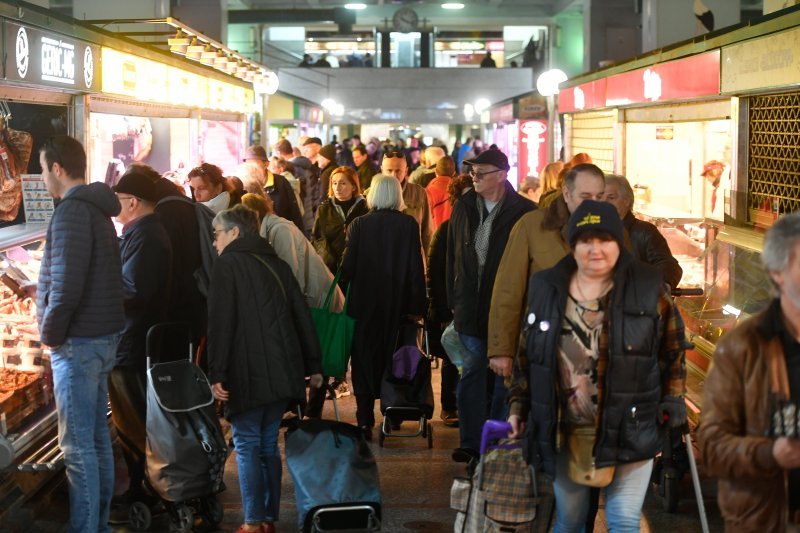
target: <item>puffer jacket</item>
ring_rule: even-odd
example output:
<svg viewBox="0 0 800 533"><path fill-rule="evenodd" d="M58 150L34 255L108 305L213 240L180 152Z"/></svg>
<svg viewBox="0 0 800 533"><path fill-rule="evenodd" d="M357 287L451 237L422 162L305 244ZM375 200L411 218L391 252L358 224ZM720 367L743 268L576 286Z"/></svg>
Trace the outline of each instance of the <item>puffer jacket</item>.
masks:
<svg viewBox="0 0 800 533"><path fill-rule="evenodd" d="M49 225L37 288L37 316L42 342L49 346L60 346L70 337L98 337L117 333L122 329L124 322L121 262L117 237L111 218L120 213L120 204L112 190L103 183L75 186L67 192L56 207Z"/></svg>
<svg viewBox="0 0 800 533"><path fill-rule="evenodd" d="M788 513L786 485L787 472L779 467L772 454L774 439L769 437L773 402L776 397L789 398L786 360L779 331L775 331L775 313L781 313L779 300L775 300L768 309L746 320L720 339L714 354L712 366L705 381L702 421L699 427L699 441L707 474L718 478L718 503L726 523L726 533L781 533L787 531ZM793 517L796 524L800 517Z"/></svg>
<svg viewBox="0 0 800 533"><path fill-rule="evenodd" d="M223 383L230 395L225 414L229 416L277 401L305 398L305 376L321 373L321 356L320 345L310 312L291 270L286 263L279 259L274 250L260 236L245 236L230 242L215 262L208 301L209 315L208 338L209 378L212 383Z"/></svg>
<svg viewBox="0 0 800 533"><path fill-rule="evenodd" d="M668 366L662 370L661 349L665 326L658 312L659 299L665 290L659 270L639 262L623 249L613 275L614 283L609 302L608 359L602 403L598 406L599 422L595 454L598 467L650 459L661 449L663 436L657 409L663 396L672 391L662 391L662 382L666 382L664 374L672 370ZM559 377L558 346L571 276L578 267L572 255L567 255L556 266L532 276L528 310L528 325L526 339L530 409L528 420L528 455L530 463L554 478L556 472L556 437L559 419ZM511 405L516 401L513 390L510 396Z"/></svg>

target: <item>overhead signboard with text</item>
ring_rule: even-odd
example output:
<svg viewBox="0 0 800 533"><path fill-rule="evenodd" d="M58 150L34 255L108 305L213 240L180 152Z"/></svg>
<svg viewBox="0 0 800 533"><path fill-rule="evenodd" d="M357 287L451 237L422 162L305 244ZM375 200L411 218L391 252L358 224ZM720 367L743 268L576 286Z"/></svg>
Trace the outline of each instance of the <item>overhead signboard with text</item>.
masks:
<svg viewBox="0 0 800 533"><path fill-rule="evenodd" d="M5 27L4 54L5 58L4 69L5 79L39 85L83 92L100 92L100 47L77 39L4 20Z"/></svg>

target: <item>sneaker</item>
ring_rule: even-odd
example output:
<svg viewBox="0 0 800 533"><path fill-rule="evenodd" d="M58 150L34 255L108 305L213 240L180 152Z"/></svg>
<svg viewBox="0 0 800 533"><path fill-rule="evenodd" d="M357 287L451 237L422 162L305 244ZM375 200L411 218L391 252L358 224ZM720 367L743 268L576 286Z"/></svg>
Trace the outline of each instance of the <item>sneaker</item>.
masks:
<svg viewBox="0 0 800 533"><path fill-rule="evenodd" d="M351 391L349 386L346 381L341 381L334 389L337 399L347 396L351 396Z"/></svg>

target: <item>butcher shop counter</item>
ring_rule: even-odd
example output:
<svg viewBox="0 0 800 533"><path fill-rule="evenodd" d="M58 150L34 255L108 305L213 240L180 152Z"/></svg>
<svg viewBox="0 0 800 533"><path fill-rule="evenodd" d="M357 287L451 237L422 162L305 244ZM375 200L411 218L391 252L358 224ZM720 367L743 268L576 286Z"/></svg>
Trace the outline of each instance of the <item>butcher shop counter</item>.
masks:
<svg viewBox="0 0 800 533"><path fill-rule="evenodd" d="M7 510L40 488L63 466L63 454L57 445L57 421L49 350L41 344L36 323L36 306L31 289L37 282L47 226L25 224L0 229L0 521Z"/></svg>

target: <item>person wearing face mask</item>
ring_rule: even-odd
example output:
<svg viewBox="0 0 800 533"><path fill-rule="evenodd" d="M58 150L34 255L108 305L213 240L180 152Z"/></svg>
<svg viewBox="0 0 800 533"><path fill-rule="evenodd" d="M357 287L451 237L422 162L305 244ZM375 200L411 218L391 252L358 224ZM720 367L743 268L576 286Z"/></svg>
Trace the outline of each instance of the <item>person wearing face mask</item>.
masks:
<svg viewBox="0 0 800 533"><path fill-rule="evenodd" d="M319 207L312 232L312 242L317 252L322 258L328 268L334 273L338 270L345 248L347 227L354 219L367 213L368 209L365 199L362 195L358 178L355 172L349 167L342 166L337 168L333 171L328 193L328 197Z"/></svg>
<svg viewBox="0 0 800 533"><path fill-rule="evenodd" d="M634 259L624 247L624 227L615 209L610 204L586 199L572 213L567 225L567 240L571 251L553 267L539 272L531 278L525 318L524 346L516 357L509 392L509 421L512 427L511 438L526 436L527 455L533 468L553 479L557 512L556 533L583 532L589 512L592 486L605 491L605 515L609 531L639 531L642 506L651 478L654 457L662 448L665 426L676 429L686 424L685 385L685 338L683 324L659 269Z"/></svg>
<svg viewBox="0 0 800 533"><path fill-rule="evenodd" d="M188 175L188 180L193 191L195 200L204 204L216 213L229 208L235 205L234 199L227 189L227 182L224 177L220 168L215 165L207 163L203 163L190 171Z"/></svg>

